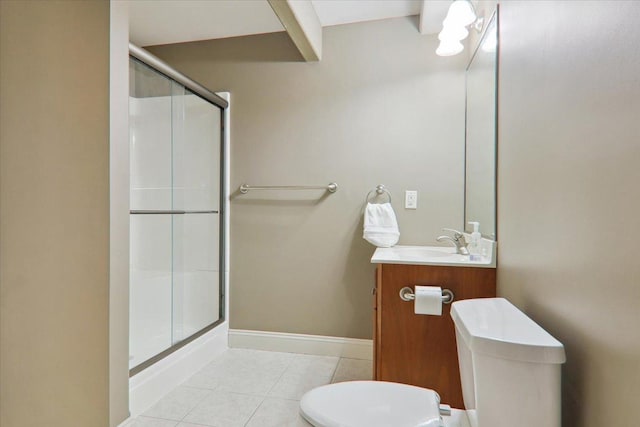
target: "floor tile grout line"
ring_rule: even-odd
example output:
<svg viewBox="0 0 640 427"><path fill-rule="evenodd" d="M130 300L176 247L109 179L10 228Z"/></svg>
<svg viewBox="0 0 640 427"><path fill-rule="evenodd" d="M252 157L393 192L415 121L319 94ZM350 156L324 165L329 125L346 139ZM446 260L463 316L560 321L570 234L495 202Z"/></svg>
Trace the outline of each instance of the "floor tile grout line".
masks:
<svg viewBox="0 0 640 427"><path fill-rule="evenodd" d="M227 391L226 393L232 394L233 393L247 396L263 398L251 415L245 423L245 426L253 416L257 410L262 404L264 401L264 396L255 394L250 394L233 392ZM192 412L194 411L196 407L206 399L206 395L182 418L180 422L184 422L185 418ZM214 389L207 389L210 393L208 394L212 394L221 388L221 385L217 385Z"/></svg>
<svg viewBox="0 0 640 427"><path fill-rule="evenodd" d="M338 368L343 359L344 358L340 357L332 374L330 381L330 384L332 384L335 378L335 376L338 370Z"/></svg>
<svg viewBox="0 0 640 427"><path fill-rule="evenodd" d="M189 386L185 385L184 382L174 388L168 393L163 396L162 397L154 406L164 399L179 388L187 388L199 390L204 390L209 392L199 399L197 403L189 410L187 412L181 419L176 422L180 423L183 422L185 417L195 409L200 403L205 400L208 394L212 393L215 389L204 388ZM173 419L165 418L154 416L145 415L153 406L144 413L139 415L139 416L158 419L170 421L175 421L177 420ZM220 386L216 386L217 389Z"/></svg>
<svg viewBox="0 0 640 427"><path fill-rule="evenodd" d="M150 419L163 421L172 422L176 423L176 426L183 421L177 421L173 419L163 418L155 416L149 416L141 414L131 420L131 426L137 419L144 418L148 418ZM130 425L128 424L125 426L127 427Z"/></svg>
<svg viewBox="0 0 640 427"><path fill-rule="evenodd" d="M213 394L215 390L207 389L205 389L209 392L199 400L197 404L192 407L182 418L180 421L180 423L184 422L185 418L199 406L208 396L209 395ZM216 386L216 390L218 387L220 386Z"/></svg>
<svg viewBox="0 0 640 427"><path fill-rule="evenodd" d="M259 399L259 403L243 425L247 426L259 410L265 403L267 399L271 399L295 402L299 403L300 400L292 397L272 396L270 394L276 386L289 371L297 358L299 360L305 357L315 357L322 358L324 355L314 355L299 353L277 352L270 352L262 351L265 353L277 353L283 356L287 356L283 364L283 369L266 392L259 393L243 392L238 392L229 390L223 392L227 393L254 397ZM180 420L141 415L139 416L155 419L177 423L176 426L182 423L187 423L186 418L208 397L216 391L220 392L222 385L218 384L213 388L189 385L185 384L186 380L175 388L184 387L190 389L206 391L203 397L197 400L197 402ZM345 358L341 357L336 357L337 360L331 372L330 376L326 377L331 384L335 380L339 367L343 363ZM194 376L200 374L199 370ZM247 349L251 353L251 349ZM206 366L202 370L205 370Z"/></svg>
<svg viewBox="0 0 640 427"><path fill-rule="evenodd" d="M294 360L294 359L299 356L297 354L293 354L293 358L292 356L284 369L280 375L266 393L265 398L270 396L270 394L273 389L278 383L282 378L284 375L288 370L292 364Z"/></svg>
<svg viewBox="0 0 640 427"><path fill-rule="evenodd" d="M187 387L192 388L200 390L214 391L218 389L219 385L217 385L213 388L196 386L188 385L190 386L184 386Z"/></svg>
<svg viewBox="0 0 640 427"><path fill-rule="evenodd" d="M256 408L248 418L246 422L245 422L243 426L246 427L256 413L263 404L266 399L266 397L263 397L262 400Z"/></svg>

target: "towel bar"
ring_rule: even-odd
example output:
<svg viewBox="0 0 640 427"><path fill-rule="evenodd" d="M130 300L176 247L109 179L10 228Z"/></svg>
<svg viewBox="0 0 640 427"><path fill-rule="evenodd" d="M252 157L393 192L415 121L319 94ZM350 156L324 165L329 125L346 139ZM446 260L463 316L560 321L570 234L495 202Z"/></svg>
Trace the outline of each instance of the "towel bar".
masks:
<svg viewBox="0 0 640 427"><path fill-rule="evenodd" d="M331 193L335 193L339 187L334 181L325 186L252 186L247 184L243 184L238 188L242 194L246 194L251 190L318 190L323 189Z"/></svg>

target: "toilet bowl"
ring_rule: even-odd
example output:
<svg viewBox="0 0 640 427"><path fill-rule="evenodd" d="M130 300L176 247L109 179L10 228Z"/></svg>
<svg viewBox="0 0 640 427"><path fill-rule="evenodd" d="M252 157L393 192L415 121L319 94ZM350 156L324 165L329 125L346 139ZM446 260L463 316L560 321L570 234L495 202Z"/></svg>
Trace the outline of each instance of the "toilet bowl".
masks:
<svg viewBox="0 0 640 427"><path fill-rule="evenodd" d="M452 417L441 414L439 397L436 391L408 385L378 381L357 381L332 384L316 388L306 393L300 401L300 413L314 427L560 427L560 365L565 362L564 346L504 298L488 298L458 301L452 304L451 313L455 326L463 397L466 409L453 411Z"/></svg>

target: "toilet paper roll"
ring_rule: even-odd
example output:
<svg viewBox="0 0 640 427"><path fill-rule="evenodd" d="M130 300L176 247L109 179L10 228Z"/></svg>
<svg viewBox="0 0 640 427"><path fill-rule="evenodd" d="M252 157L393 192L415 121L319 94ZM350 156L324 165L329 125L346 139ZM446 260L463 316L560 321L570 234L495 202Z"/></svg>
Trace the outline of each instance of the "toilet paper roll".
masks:
<svg viewBox="0 0 640 427"><path fill-rule="evenodd" d="M435 315L442 316L442 291L441 287L429 286L415 286L414 312L417 314Z"/></svg>

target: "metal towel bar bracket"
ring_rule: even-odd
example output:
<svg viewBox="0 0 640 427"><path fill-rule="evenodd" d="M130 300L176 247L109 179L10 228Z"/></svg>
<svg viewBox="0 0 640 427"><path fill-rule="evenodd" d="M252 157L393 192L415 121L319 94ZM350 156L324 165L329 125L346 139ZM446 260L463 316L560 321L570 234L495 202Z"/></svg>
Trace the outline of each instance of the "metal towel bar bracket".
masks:
<svg viewBox="0 0 640 427"><path fill-rule="evenodd" d="M406 286L401 289L399 293L400 297L403 301L411 301L415 300L415 295L411 287ZM442 302L445 304L449 304L453 302L454 298L454 294L451 290L447 289L442 289Z"/></svg>
<svg viewBox="0 0 640 427"><path fill-rule="evenodd" d="M339 187L334 181L325 186L254 186L246 184L243 184L239 187L240 193L245 194L252 190L325 190L331 193L335 193Z"/></svg>

